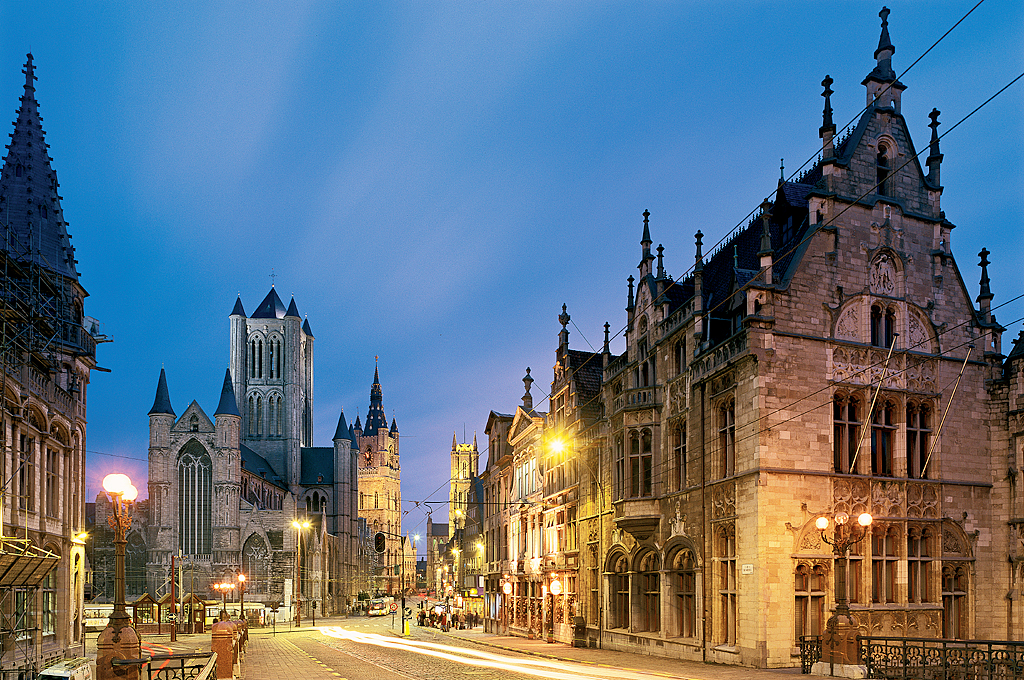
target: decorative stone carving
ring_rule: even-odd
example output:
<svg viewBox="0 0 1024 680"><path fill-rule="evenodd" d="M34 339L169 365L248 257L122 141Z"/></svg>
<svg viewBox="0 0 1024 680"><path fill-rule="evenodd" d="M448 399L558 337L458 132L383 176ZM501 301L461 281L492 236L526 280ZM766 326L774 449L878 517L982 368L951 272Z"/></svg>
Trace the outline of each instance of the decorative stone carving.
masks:
<svg viewBox="0 0 1024 680"><path fill-rule="evenodd" d="M949 555L957 555L966 556L967 552L965 547L959 537L949 527L943 530L943 553Z"/></svg>
<svg viewBox="0 0 1024 680"><path fill-rule="evenodd" d="M872 293L889 296L895 296L897 292L897 270L892 256L887 253L882 253L873 262L870 274L870 288Z"/></svg>
<svg viewBox="0 0 1024 680"><path fill-rule="evenodd" d="M938 493L934 485L908 482L906 491L907 495L907 516L911 518L938 518Z"/></svg>
<svg viewBox="0 0 1024 680"><path fill-rule="evenodd" d="M800 543L800 550L815 552L821 552L823 551L820 533L814 530L811 530L806 533Z"/></svg>
<svg viewBox="0 0 1024 680"><path fill-rule="evenodd" d="M855 341L860 341L860 328L858 310L856 305L850 305L842 312L836 325L835 334L836 339Z"/></svg>
<svg viewBox="0 0 1024 680"><path fill-rule="evenodd" d="M908 349L924 352L930 351L929 335L916 312L911 311L909 315L908 324Z"/></svg>
<svg viewBox="0 0 1024 680"><path fill-rule="evenodd" d="M717 486L712 493L712 519L720 519L735 516L735 483L728 483Z"/></svg>
<svg viewBox="0 0 1024 680"><path fill-rule="evenodd" d="M833 481L833 496L834 512L845 512L854 517L869 510L869 486L867 480L856 480L838 479Z"/></svg>
<svg viewBox="0 0 1024 680"><path fill-rule="evenodd" d="M875 482L872 486L872 507L871 514L877 517L899 517L904 516L903 508L903 488L898 482L884 482Z"/></svg>

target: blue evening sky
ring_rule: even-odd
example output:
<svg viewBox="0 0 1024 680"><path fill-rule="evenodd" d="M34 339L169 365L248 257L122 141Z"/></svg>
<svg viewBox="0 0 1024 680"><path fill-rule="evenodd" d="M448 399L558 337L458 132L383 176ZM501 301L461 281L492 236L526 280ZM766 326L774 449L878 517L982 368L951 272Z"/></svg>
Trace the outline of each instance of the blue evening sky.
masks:
<svg viewBox="0 0 1024 680"><path fill-rule="evenodd" d="M640 258L642 211L650 209L652 238L665 246L666 269L679 277L693 264L695 231L703 230L708 251L776 188L780 157L790 174L819 150L823 76L832 75L836 124L854 119L866 101L862 78L875 66L879 2L260 2L0 2L0 122L11 126L24 80L21 69L30 48L37 66L37 96L91 315L115 341L98 347L99 364L112 372L93 374L88 397L88 498L94 498L104 473L126 470L145 493L148 417L161 365L166 367L172 403L179 416L193 399L212 415L228 360L228 315L239 292L250 314L270 289L272 269L285 304L292 294L315 334L315 445L329 445L340 411L365 419L376 354L388 413L400 425L406 531L421 533L426 514L411 501L446 500L451 436L481 439L489 410L511 413L519 402L525 368L531 366L538 409L551 379L562 303L569 305L573 348L599 348L605 320L618 332L625 322L626 282ZM989 248L994 306L1022 294L1024 184L1019 155L1024 129L1024 82L1019 82L942 140L943 208L954 225L952 247L972 298L978 294L978 251ZM1024 70L1024 3L988 0L906 75L903 108L919 151L929 142L928 111L938 107L944 132ZM922 2L889 2L894 69L900 73L975 4L974 0ZM1021 329L1024 304L1020 299L995 312L1005 326L1004 352Z"/></svg>

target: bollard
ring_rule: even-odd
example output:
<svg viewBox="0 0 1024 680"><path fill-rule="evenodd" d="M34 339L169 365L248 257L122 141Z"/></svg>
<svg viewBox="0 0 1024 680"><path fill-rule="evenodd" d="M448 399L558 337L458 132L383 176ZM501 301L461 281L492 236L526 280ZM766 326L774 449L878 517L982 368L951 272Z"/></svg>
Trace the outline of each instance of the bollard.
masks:
<svg viewBox="0 0 1024 680"><path fill-rule="evenodd" d="M213 624L211 628L211 650L217 654L216 669L216 678L220 680L232 678L234 662L233 625L225 620Z"/></svg>

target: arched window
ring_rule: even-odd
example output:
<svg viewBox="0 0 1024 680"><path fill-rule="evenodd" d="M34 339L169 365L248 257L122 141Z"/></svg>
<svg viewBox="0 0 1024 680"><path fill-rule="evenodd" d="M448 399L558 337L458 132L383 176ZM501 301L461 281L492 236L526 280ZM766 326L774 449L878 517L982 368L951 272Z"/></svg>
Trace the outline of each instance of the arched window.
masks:
<svg viewBox="0 0 1024 680"><path fill-rule="evenodd" d="M896 430L895 417L895 407L891 401L886 400L876 407L872 420L871 433L872 475L893 477L893 449Z"/></svg>
<svg viewBox="0 0 1024 680"><path fill-rule="evenodd" d="M896 574L898 562L897 545L897 527L877 526L872 533L872 553L871 557L872 565L872 601L876 603L892 603L896 601Z"/></svg>
<svg viewBox="0 0 1024 680"><path fill-rule="evenodd" d="M132 601L147 592L146 568L147 556L147 548L141 535L134 531L129 533L125 549L125 576L126 596Z"/></svg>
<svg viewBox="0 0 1024 680"><path fill-rule="evenodd" d="M620 554L615 559L610 577L610 588L612 595L611 627L629 629L629 622L630 601L629 594L629 569L626 554Z"/></svg>
<svg viewBox="0 0 1024 680"><path fill-rule="evenodd" d="M692 638L697 635L696 587L697 573L696 561L692 550L684 548L677 551L674 555L671 563L673 583L676 601L676 634L682 637Z"/></svg>
<svg viewBox="0 0 1024 680"><path fill-rule="evenodd" d="M278 396L276 399L277 435L284 436L284 419L282 407L282 397Z"/></svg>
<svg viewBox="0 0 1024 680"><path fill-rule="evenodd" d="M256 400L256 435L259 436L263 435L264 431L263 426L263 400L261 395L257 395Z"/></svg>
<svg viewBox="0 0 1024 680"><path fill-rule="evenodd" d="M17 164L15 170L15 176L18 177L22 177L23 175L24 168L21 164Z"/></svg>
<svg viewBox="0 0 1024 680"><path fill-rule="evenodd" d="M673 453L674 463L673 470L675 490L683 490L687 485L687 461L686 428L685 423L681 423L673 429Z"/></svg>
<svg viewBox="0 0 1024 680"><path fill-rule="evenodd" d="M269 589L269 561L270 553L264 540L257 534L253 534L248 538L243 546L242 555L242 569L247 577L245 586L247 591L253 593L267 593Z"/></svg>
<svg viewBox="0 0 1024 680"><path fill-rule="evenodd" d="M933 601L931 595L933 542L931 530L911 525L908 529L908 547L907 551L908 571L908 602L915 603L924 603Z"/></svg>
<svg viewBox="0 0 1024 680"><path fill-rule="evenodd" d="M276 377L276 373L278 358L275 351L275 342L272 340L268 341L269 377L274 378Z"/></svg>
<svg viewBox="0 0 1024 680"><path fill-rule="evenodd" d="M910 402L908 406L907 413L907 476L913 478L927 478L927 470L923 468L928 455L931 443L931 427L932 419L930 406L926 403Z"/></svg>
<svg viewBox="0 0 1024 680"><path fill-rule="evenodd" d="M820 635L823 631L826 618L824 609L825 603L826 585L825 570L820 564L813 567L802 563L797 567L795 575L795 602L796 606L795 621L795 637L798 642L803 635Z"/></svg>
<svg viewBox="0 0 1024 680"><path fill-rule="evenodd" d="M378 492L374 491L374 508L377 509L379 508L379 497Z"/></svg>
<svg viewBox="0 0 1024 680"><path fill-rule="evenodd" d="M184 555L212 555L212 463L209 455L198 441L191 440L182 450L178 460L178 486L179 546Z"/></svg>
<svg viewBox="0 0 1024 680"><path fill-rule="evenodd" d="M255 339L250 341L249 356L250 372L249 370L250 378L255 378L256 376L257 348Z"/></svg>
<svg viewBox="0 0 1024 680"><path fill-rule="evenodd" d="M277 360L276 365L276 372L274 377L280 379L282 374L281 369L281 363L283 358L282 349L282 344L280 340L274 340L275 344Z"/></svg>
<svg viewBox="0 0 1024 680"><path fill-rule="evenodd" d="M256 420L255 401L253 396L249 396L248 401L248 433L250 436L255 435L256 429Z"/></svg>
<svg viewBox="0 0 1024 680"><path fill-rule="evenodd" d="M735 402L730 399L719 408L719 448L720 470L722 476L727 477L735 474Z"/></svg>
<svg viewBox="0 0 1024 680"><path fill-rule="evenodd" d="M190 417L189 426L190 432L198 432L199 428L199 418L194 414Z"/></svg>
<svg viewBox="0 0 1024 680"><path fill-rule="evenodd" d="M833 401L833 418L834 432L833 439L834 459L833 463L835 472L845 474L853 472L852 467L854 463L853 457L859 444L860 432L860 400L855 396L848 396L836 394Z"/></svg>
<svg viewBox="0 0 1024 680"><path fill-rule="evenodd" d="M640 616L635 630L653 632L660 630L660 561L657 553L649 551L640 558L637 571L637 584L639 599L639 612Z"/></svg>
<svg viewBox="0 0 1024 680"><path fill-rule="evenodd" d="M257 344L257 378L263 378L263 371L264 359L263 355L264 349L264 345L262 339L260 339Z"/></svg>
<svg viewBox="0 0 1024 680"><path fill-rule="evenodd" d="M896 322L895 312L891 309L883 309L880 305L876 304L871 307L871 345L878 347L890 347L895 336Z"/></svg>
<svg viewBox="0 0 1024 680"><path fill-rule="evenodd" d="M890 176L891 169L888 154L888 147L884 144L879 144L876 159L876 183L877 185L875 190L878 195L887 196L891 195Z"/></svg>
<svg viewBox="0 0 1024 680"><path fill-rule="evenodd" d="M719 600L719 619L720 623L718 637L719 644L732 645L736 643L737 633L738 597L736 544L735 527L731 524L727 524L720 527L717 532L717 541Z"/></svg>
<svg viewBox="0 0 1024 680"><path fill-rule="evenodd" d="M950 639L966 639L968 635L968 563L944 563L942 574L943 628L943 637Z"/></svg>

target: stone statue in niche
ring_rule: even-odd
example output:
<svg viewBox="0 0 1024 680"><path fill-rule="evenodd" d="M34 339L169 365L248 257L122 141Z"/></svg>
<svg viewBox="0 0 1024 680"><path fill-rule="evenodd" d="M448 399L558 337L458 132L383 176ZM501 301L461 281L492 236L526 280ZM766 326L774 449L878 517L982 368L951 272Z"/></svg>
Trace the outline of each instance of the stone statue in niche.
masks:
<svg viewBox="0 0 1024 680"><path fill-rule="evenodd" d="M897 273L894 261L890 255L883 253L877 257L872 266L872 270L870 276L870 284L872 293L890 296L896 295L896 279Z"/></svg>

